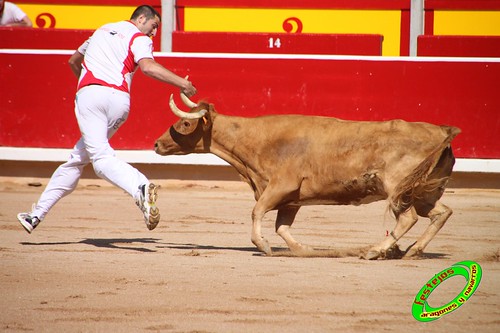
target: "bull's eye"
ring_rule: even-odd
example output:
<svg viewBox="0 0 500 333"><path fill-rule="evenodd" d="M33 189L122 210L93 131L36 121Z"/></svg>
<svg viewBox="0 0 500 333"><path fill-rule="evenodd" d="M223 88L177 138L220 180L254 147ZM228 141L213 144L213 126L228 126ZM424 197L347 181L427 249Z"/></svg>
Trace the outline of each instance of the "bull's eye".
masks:
<svg viewBox="0 0 500 333"><path fill-rule="evenodd" d="M183 124L185 128L186 127L189 128L191 124L189 123L191 122L186 121L185 120Z"/></svg>

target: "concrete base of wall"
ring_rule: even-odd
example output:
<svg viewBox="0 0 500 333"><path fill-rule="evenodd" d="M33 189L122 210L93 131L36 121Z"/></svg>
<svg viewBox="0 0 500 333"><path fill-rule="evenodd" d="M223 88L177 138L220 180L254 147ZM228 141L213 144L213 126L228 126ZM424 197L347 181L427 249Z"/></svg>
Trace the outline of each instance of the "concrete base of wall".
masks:
<svg viewBox="0 0 500 333"><path fill-rule="evenodd" d="M214 166L210 165L153 164L133 163L129 163L138 169L150 179L168 179L191 180L214 180L235 181L240 180L239 174L231 166L225 165ZM20 161L0 160L0 177L19 177L42 178L49 178L61 162ZM87 179L94 179L98 178L95 174L91 165L84 167L82 178Z"/></svg>
<svg viewBox="0 0 500 333"><path fill-rule="evenodd" d="M166 179L224 181L236 181L241 180L239 175L233 167L225 165L208 165L152 164L132 163L133 166L137 168L142 172L150 179ZM13 161L4 160L0 160L0 177L19 177L42 178L49 178L60 163L56 162ZM500 189L500 173L454 172L448 186L450 188L469 188ZM97 178L90 164L84 170L82 178L87 179L93 179Z"/></svg>

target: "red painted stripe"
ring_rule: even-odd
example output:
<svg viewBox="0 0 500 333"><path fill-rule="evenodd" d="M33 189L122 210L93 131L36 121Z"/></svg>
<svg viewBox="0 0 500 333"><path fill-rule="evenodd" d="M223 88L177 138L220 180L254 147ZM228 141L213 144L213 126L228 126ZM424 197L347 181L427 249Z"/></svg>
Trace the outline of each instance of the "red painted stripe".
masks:
<svg viewBox="0 0 500 333"><path fill-rule="evenodd" d="M176 7L217 7L240 8L286 8L341 9L410 9L410 0L379 0L375 1L371 0L317 0L313 2L309 0L290 0L286 1L278 0L176 0ZM17 4L31 4L72 5L91 5L114 6L137 6L141 4L134 0L49 0L20 0ZM151 0L146 3L154 7L161 7L161 0Z"/></svg>
<svg viewBox="0 0 500 333"><path fill-rule="evenodd" d="M429 10L425 10L424 15L424 34L427 35L433 35L434 33L434 10L430 9Z"/></svg>
<svg viewBox="0 0 500 333"><path fill-rule="evenodd" d="M185 27L185 12L184 7L177 7L175 13L176 11L176 30L180 31L184 31Z"/></svg>
<svg viewBox="0 0 500 333"><path fill-rule="evenodd" d="M426 0L424 3L425 9L444 10L500 10L500 0Z"/></svg>
<svg viewBox="0 0 500 333"><path fill-rule="evenodd" d="M418 37L418 56L438 56L447 57L451 56L460 57L500 57L500 36L439 36L426 35Z"/></svg>
<svg viewBox="0 0 500 333"><path fill-rule="evenodd" d="M410 10L402 10L401 13L400 37L400 56L409 56L410 54Z"/></svg>
<svg viewBox="0 0 500 333"><path fill-rule="evenodd" d="M400 119L452 125L462 128L462 133L452 142L457 157L480 158L500 158L500 142L497 137L500 130L498 83L500 75L500 62L429 61L358 59L271 59L164 57L157 56L156 60L180 76L188 75L199 91L193 100L208 99L220 113L233 115L254 116L269 114L304 114L328 116L356 120L375 120ZM73 111L76 79L66 64L70 55L18 54L0 53L0 78L0 90L2 94L0 101L0 145L18 147L48 147L71 148L80 136ZM179 99L178 89L146 77L140 71L135 74L131 94L131 111L127 122L111 141L115 149L152 149L155 140L177 120L168 108L168 97L172 92ZM51 129L37 131L37 135L33 135L33 129ZM28 76L30 80L18 80Z"/></svg>
<svg viewBox="0 0 500 333"><path fill-rule="evenodd" d="M285 1L279 0L177 0L176 6L181 7L189 7L244 8L281 8L294 9L298 8L317 9L410 9L410 0L380 0L376 1L370 0L318 0L314 1L306 0L289 0Z"/></svg>
<svg viewBox="0 0 500 333"><path fill-rule="evenodd" d="M142 4L135 0L68 0L20 0L14 2L19 5L24 4L59 5L81 5L104 6L132 6L136 7ZM150 5L154 7L161 7L161 0L149 0L146 4Z"/></svg>
<svg viewBox="0 0 500 333"><path fill-rule="evenodd" d="M268 33L238 33L216 32L194 32L174 31L172 37L172 46L174 52L197 52L220 53L263 53L286 54L322 54L361 55L382 55L382 36L373 34L306 34Z"/></svg>
<svg viewBox="0 0 500 333"><path fill-rule="evenodd" d="M66 49L75 50L95 31L86 29L65 29L49 28L37 29L17 27L0 27L0 48L11 49ZM161 36L161 28L153 40L154 50L160 50Z"/></svg>

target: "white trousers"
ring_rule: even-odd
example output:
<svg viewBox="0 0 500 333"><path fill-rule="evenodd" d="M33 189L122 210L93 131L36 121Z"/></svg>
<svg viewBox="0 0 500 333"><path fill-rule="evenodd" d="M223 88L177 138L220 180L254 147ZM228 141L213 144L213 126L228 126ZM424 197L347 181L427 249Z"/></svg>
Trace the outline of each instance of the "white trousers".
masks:
<svg viewBox="0 0 500 333"><path fill-rule="evenodd" d="M115 153L108 141L126 120L130 109L130 95L112 88L95 85L91 85L78 90L75 101L75 113L82 136L71 152L69 160L56 169L32 213L42 220L49 211L60 199L69 194L75 189L81 176L83 169L87 164L92 163L96 175L122 189L136 199L138 195L138 186L148 183L147 178L135 168L120 159L116 158Z"/></svg>

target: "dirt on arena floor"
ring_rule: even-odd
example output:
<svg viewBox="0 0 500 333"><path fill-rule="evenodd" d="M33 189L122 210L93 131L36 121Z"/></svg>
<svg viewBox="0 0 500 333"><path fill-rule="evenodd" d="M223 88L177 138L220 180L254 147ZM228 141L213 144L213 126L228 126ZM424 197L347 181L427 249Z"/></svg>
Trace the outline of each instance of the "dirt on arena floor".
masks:
<svg viewBox="0 0 500 333"><path fill-rule="evenodd" d="M500 332L500 190L474 189L447 189L442 201L455 211L448 222L429 245L424 256L415 260L385 260L367 261L357 257L359 250L382 240L395 224L382 202L359 206L311 206L300 209L292 231L297 240L325 251L330 256L301 258L290 256L281 238L274 234L275 211L266 216L263 232L278 255L270 257L257 252L250 240L251 213L254 203L253 194L246 183L231 181L197 181L157 180L161 187L159 202L162 220L154 231L148 231L133 200L121 191L100 180L83 179L74 193L60 201L38 228L29 236L16 221L16 213L29 210L47 183L47 179L15 178L0 178L0 278L1 294L0 331L5 332L471 332ZM459 308L435 321L424 323L412 318L412 305L419 290L437 273L462 260L473 260L482 267L483 277L476 292ZM466 285L464 277L456 275L443 282L428 298L429 305L436 307L449 303ZM414 228L398 243L403 250L415 241L429 223L421 218Z"/></svg>

